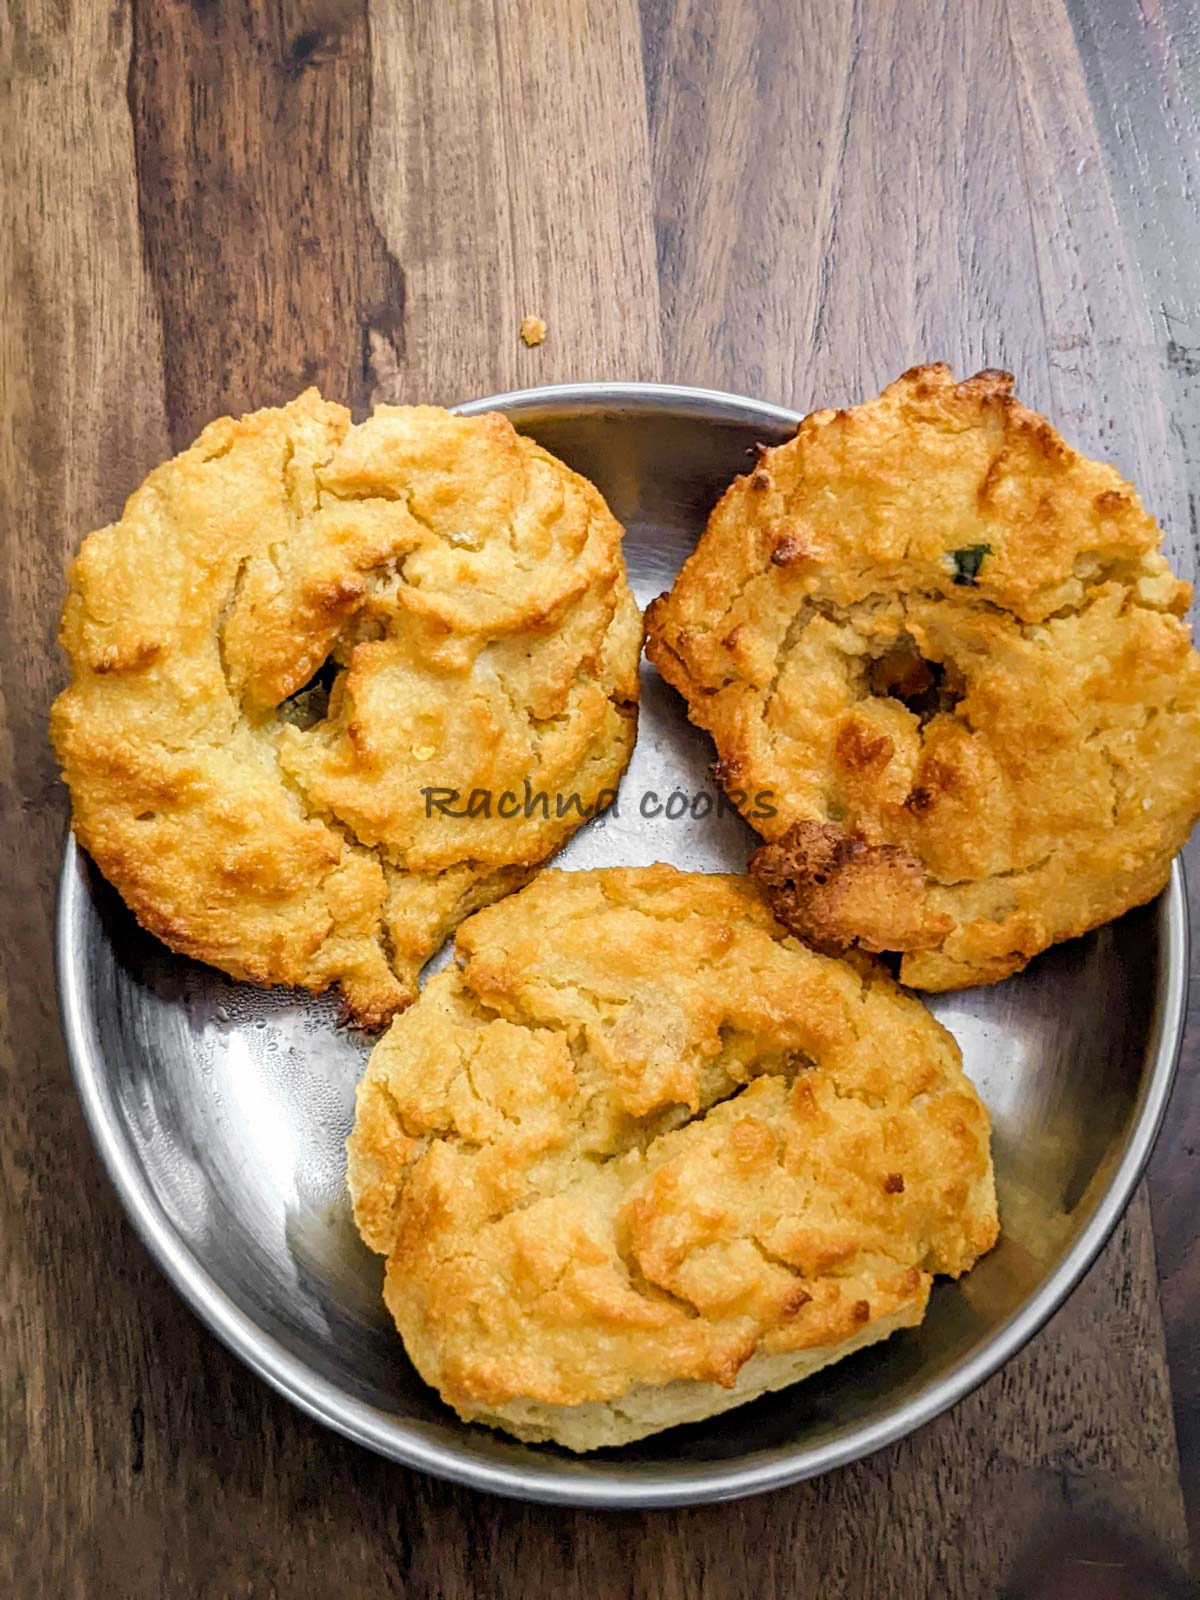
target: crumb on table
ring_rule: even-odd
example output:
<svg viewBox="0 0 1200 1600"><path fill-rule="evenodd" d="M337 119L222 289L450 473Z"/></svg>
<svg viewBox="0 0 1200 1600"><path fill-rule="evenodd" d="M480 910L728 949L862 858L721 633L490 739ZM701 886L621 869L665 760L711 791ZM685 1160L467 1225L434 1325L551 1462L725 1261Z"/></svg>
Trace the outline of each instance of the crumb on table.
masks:
<svg viewBox="0 0 1200 1600"><path fill-rule="evenodd" d="M522 320L519 331L521 338L528 347L533 347L541 344L546 336L546 324L543 319L535 315L530 314L525 316Z"/></svg>

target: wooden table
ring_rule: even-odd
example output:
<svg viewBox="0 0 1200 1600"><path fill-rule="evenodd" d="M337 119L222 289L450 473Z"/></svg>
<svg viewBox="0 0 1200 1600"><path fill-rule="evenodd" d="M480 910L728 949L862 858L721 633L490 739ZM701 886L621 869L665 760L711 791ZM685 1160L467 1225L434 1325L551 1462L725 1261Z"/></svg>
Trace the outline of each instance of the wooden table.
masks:
<svg viewBox="0 0 1200 1600"><path fill-rule="evenodd" d="M983 1389L917 1436L842 1473L755 1501L682 1513L576 1514L493 1501L403 1472L323 1432L253 1380L178 1303L125 1224L84 1133L63 1057L52 978L53 891L66 810L45 736L45 711L63 673L53 642L65 561L87 529L113 517L144 473L217 414L279 402L312 381L362 414L376 398L441 401L566 379L661 379L732 388L802 408L863 397L916 360L1011 368L1024 398L1132 475L1163 522L1179 569L1194 571L1200 430L1200 37L1190 0L963 0L959 5L727 0L311 0L8 0L0 30L4 71L0 484L2 922L3 1470L15 1519L0 1556L3 1593L37 1597L430 1596L978 1596L998 1593L1031 1534L1076 1519L1020 1593L1167 1594L1200 1502L1199 1027L1195 1024L1152 1175L1085 1284L1043 1333ZM1138 1540L1163 1564L1157 1586L1129 1589ZM543 315L550 335L533 351L517 340L523 313Z"/></svg>

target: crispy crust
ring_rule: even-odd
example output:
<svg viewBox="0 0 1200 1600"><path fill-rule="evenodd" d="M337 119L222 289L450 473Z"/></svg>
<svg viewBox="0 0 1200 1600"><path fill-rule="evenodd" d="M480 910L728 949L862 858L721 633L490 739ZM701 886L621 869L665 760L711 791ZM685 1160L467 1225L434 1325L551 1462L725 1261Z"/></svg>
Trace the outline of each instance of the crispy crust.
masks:
<svg viewBox="0 0 1200 1600"><path fill-rule="evenodd" d="M775 914L785 926L815 948L837 955L855 946L875 952L891 949L910 951L934 948L953 928L948 918L938 918L927 910L921 866L905 851L889 845L873 845L820 822L797 822L778 844L764 845L751 860L751 872L768 892Z"/></svg>
<svg viewBox="0 0 1200 1600"><path fill-rule="evenodd" d="M419 968L465 915L520 884L581 824L578 809L556 817L554 801L519 817L430 815L423 789L482 790L577 795L584 810L616 785L634 742L641 621L626 582L619 528L596 489L493 414L467 420L430 407L381 407L361 426L311 389L286 407L210 424L193 447L155 471L128 502L121 521L88 537L73 567L60 636L74 675L52 711L52 738L71 790L75 833L145 926L175 949L254 983L340 989L350 1017L376 1027L415 997ZM332 686L305 688L325 662Z"/></svg>
<svg viewBox="0 0 1200 1600"><path fill-rule="evenodd" d="M944 364L913 369L867 405L815 414L726 493L673 589L648 611L648 654L717 744L723 782L750 795L770 790L777 815L752 819L769 841L754 862L788 925L822 947L901 951L904 981L934 990L1000 980L1052 943L1084 932L1157 894L1200 811L1200 664L1182 618L1192 595L1159 554L1160 530L1113 468L1083 459L1012 396L1010 376L990 370L957 385Z"/></svg>
<svg viewBox="0 0 1200 1600"><path fill-rule="evenodd" d="M658 868L552 873L459 928L457 968L437 976L377 1046L360 1087L347 1168L357 1224L366 1243L387 1258L385 1297L417 1369L463 1417L584 1450L726 1410L922 1318L933 1274L965 1272L997 1235L987 1113L965 1076L951 1035L876 967L860 971L812 952L785 934L752 881Z"/></svg>

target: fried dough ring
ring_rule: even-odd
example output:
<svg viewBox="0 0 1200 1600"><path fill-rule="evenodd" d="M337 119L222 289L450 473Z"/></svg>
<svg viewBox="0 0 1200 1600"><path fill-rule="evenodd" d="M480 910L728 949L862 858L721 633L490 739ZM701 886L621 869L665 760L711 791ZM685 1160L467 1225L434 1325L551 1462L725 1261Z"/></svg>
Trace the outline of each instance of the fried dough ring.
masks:
<svg viewBox="0 0 1200 1600"><path fill-rule="evenodd" d="M286 407L211 423L194 446L152 473L115 524L89 536L73 566L61 633L74 676L52 712L52 735L72 797L75 833L142 923L174 949L256 983L339 989L351 1019L375 1027L415 997L419 968L464 915L525 881L617 783L633 744L641 622L626 581L619 528L596 489L494 414L464 419L432 407L381 407L362 425L311 390ZM458 813L476 789L491 795L486 815L452 816L432 806L425 789L459 791ZM523 802L518 817L497 812L506 791ZM559 795L578 800L559 816Z"/></svg>
<svg viewBox="0 0 1200 1600"><path fill-rule="evenodd" d="M903 981L935 991L1002 979L1050 944L1079 934L1158 894L1200 810L1200 664L1182 618L1192 595L1159 554L1160 531L1114 468L1085 460L1012 397L1009 375L988 371L957 385L943 364L911 370L870 404L814 414L726 493L672 591L648 612L649 655L717 744L721 780L748 795L771 790L774 817L752 819L769 842L752 863L785 923L818 948L901 952Z"/></svg>
<svg viewBox="0 0 1200 1600"><path fill-rule="evenodd" d="M460 965L435 977L377 1046L360 1086L348 1154L356 1221L366 1243L388 1259L384 1296L417 1370L463 1417L581 1450L620 1443L740 1405L923 1318L933 1274L965 1272L998 1234L986 1111L962 1070L957 1044L920 1004L864 958L861 971L808 950L784 933L751 880L657 868L543 874L529 888L463 923L456 942Z"/></svg>

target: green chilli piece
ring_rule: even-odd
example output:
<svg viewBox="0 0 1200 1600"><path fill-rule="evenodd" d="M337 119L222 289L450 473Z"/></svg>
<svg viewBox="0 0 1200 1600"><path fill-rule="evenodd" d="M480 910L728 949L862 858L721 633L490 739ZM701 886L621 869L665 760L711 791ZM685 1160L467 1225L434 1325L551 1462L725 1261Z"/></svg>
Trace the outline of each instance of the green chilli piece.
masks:
<svg viewBox="0 0 1200 1600"><path fill-rule="evenodd" d="M954 583L958 586L973 586L976 582L978 573L984 557L991 553L991 545L984 543L964 547L952 552L955 569Z"/></svg>

